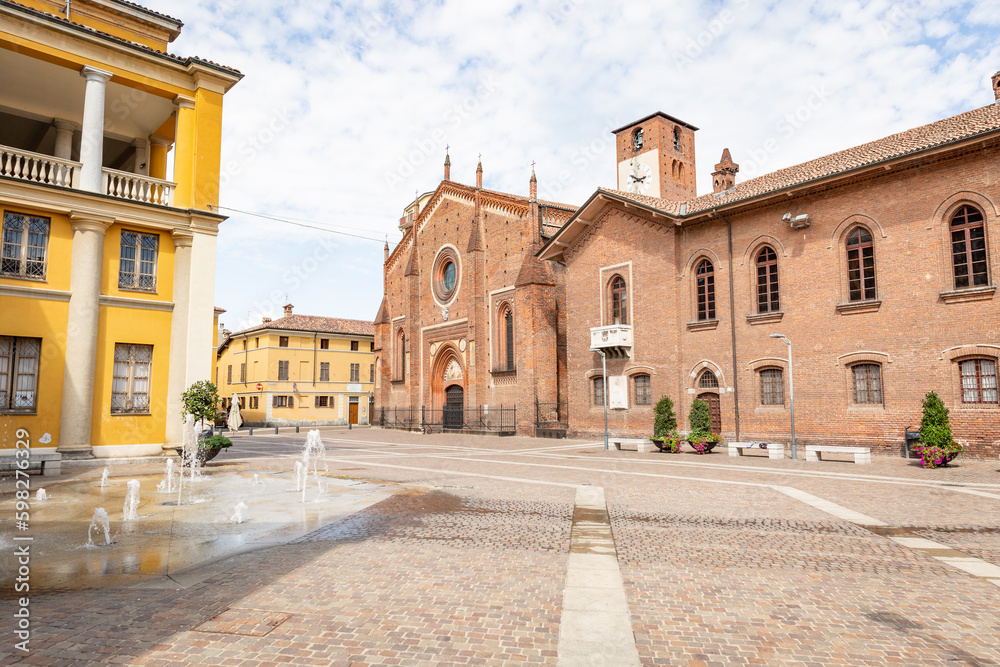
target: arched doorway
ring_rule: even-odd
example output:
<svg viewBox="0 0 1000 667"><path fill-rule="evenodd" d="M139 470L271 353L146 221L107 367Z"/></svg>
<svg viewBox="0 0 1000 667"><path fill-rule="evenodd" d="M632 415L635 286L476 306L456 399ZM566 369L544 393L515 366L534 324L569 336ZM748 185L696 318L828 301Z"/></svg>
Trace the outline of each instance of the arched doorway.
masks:
<svg viewBox="0 0 1000 667"><path fill-rule="evenodd" d="M701 392L697 395L697 399L708 403L711 423L711 429L713 433L720 434L722 429L721 418L721 410L718 378L712 370L706 369L698 378L698 387Z"/></svg>
<svg viewBox="0 0 1000 667"><path fill-rule="evenodd" d="M460 385L455 384L448 387L445 391L445 400L443 412L443 422L444 428L453 429L461 429L464 425L464 388Z"/></svg>

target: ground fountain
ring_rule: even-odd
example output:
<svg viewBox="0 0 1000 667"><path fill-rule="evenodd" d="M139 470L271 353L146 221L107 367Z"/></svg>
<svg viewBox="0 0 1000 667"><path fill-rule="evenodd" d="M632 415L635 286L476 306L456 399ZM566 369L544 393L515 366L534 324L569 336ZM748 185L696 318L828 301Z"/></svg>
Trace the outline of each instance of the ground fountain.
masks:
<svg viewBox="0 0 1000 667"><path fill-rule="evenodd" d="M104 545L111 545L108 515L104 508L95 508L91 523L88 529L88 537L87 546L94 546L92 535L92 531L96 528L103 528L104 536L105 540Z"/></svg>
<svg viewBox="0 0 1000 667"><path fill-rule="evenodd" d="M257 486L261 485L261 483L259 479L259 474L255 473L253 476L252 482L252 486Z"/></svg>
<svg viewBox="0 0 1000 667"><path fill-rule="evenodd" d="M320 431L315 429L308 432L303 452L301 476L302 482L301 486L302 500L303 504L306 498L307 480L311 464L313 473L317 480L317 485L319 489L319 497L323 494L323 484L318 474L318 465L321 460L324 467L324 472L328 472L328 467L325 455L325 447L320 436Z"/></svg>
<svg viewBox="0 0 1000 667"><path fill-rule="evenodd" d="M229 518L229 523L241 524L247 519L244 515L248 508L244 501L240 501L234 508L234 514Z"/></svg>
<svg viewBox="0 0 1000 667"><path fill-rule="evenodd" d="M295 468L294 477L296 485L296 491L301 491L303 486L305 477L303 465L301 460L295 460Z"/></svg>
<svg viewBox="0 0 1000 667"><path fill-rule="evenodd" d="M36 493L36 501L44 501L48 499L46 492L44 488L39 488Z"/></svg>
<svg viewBox="0 0 1000 667"><path fill-rule="evenodd" d="M166 461L166 466L164 478L157 486L157 491L168 492L168 493L173 491L173 480L174 472L176 467L172 459L168 458Z"/></svg>
<svg viewBox="0 0 1000 667"><path fill-rule="evenodd" d="M103 472L100 484L100 488L103 489L107 486L109 473L109 470L106 466L103 470Z"/></svg>
<svg viewBox="0 0 1000 667"><path fill-rule="evenodd" d="M188 465L191 469L191 481L193 482L196 473L197 463L197 452L198 444L197 427L195 417L191 414L187 414L183 430L183 442L181 454L181 466ZM184 476L182 471L179 475L178 486L178 495L177 506L181 504L184 481Z"/></svg>
<svg viewBox="0 0 1000 667"><path fill-rule="evenodd" d="M123 521L133 521L138 519L138 514L137 512L140 498L139 493L140 484L138 480L132 479L127 484L127 491L123 508Z"/></svg>

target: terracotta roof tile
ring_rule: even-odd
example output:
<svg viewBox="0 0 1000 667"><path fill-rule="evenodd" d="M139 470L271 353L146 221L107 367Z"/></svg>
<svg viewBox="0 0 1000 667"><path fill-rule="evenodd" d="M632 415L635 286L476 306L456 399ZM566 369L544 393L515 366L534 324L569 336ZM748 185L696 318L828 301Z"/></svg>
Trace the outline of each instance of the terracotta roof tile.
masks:
<svg viewBox="0 0 1000 667"><path fill-rule="evenodd" d="M251 332L275 329L279 330L298 331L365 336L374 336L374 327L371 321L356 320L296 314L286 316L233 333L233 337Z"/></svg>
<svg viewBox="0 0 1000 667"><path fill-rule="evenodd" d="M116 3L128 6L146 13L160 17L177 23L183 26L183 24L180 20L165 14L161 13L138 4L127 0L114 0Z"/></svg>

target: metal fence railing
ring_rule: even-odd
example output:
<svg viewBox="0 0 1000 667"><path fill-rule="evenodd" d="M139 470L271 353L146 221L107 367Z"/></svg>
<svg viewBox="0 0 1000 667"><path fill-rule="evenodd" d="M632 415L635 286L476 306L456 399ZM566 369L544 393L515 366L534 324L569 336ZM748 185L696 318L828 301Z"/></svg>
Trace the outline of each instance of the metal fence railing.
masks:
<svg viewBox="0 0 1000 667"><path fill-rule="evenodd" d="M480 406L476 408L449 408L433 409L425 407L415 408L376 408L373 413L372 425L392 429L434 431L453 430L490 432L500 434L515 434L517 425L516 407L500 407Z"/></svg>

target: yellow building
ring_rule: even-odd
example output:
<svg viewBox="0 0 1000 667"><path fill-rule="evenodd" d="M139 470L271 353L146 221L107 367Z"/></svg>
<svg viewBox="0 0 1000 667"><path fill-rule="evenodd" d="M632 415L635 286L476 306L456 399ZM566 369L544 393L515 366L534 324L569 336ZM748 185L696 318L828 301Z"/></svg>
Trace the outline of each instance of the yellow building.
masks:
<svg viewBox="0 0 1000 667"><path fill-rule="evenodd" d="M223 95L243 77L238 71L200 59L168 55L168 44L180 33L182 22L123 0L0 0L0 211L2 215L2 261L0 265L0 448L14 448L16 430L25 429L38 452L60 452L64 458L149 455L181 442L181 394L191 382L210 378L213 341L213 300L217 230L224 217L217 214Z"/></svg>
<svg viewBox="0 0 1000 667"><path fill-rule="evenodd" d="M265 317L261 324L235 333L224 331L218 350L215 379L226 410L231 406L233 394L239 398L244 425L277 425L368 424L375 385L373 322L293 314L293 305L284 306L284 317L273 320Z"/></svg>

